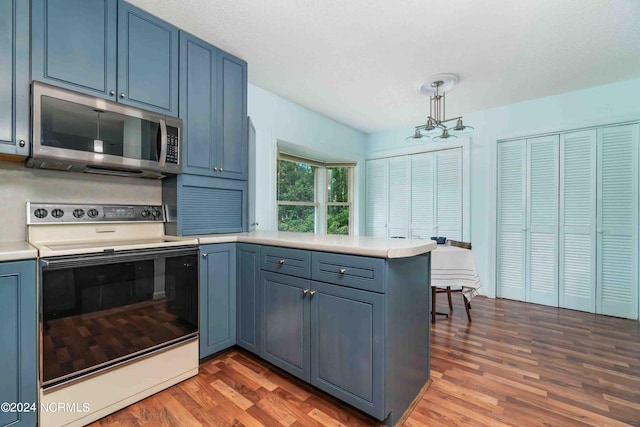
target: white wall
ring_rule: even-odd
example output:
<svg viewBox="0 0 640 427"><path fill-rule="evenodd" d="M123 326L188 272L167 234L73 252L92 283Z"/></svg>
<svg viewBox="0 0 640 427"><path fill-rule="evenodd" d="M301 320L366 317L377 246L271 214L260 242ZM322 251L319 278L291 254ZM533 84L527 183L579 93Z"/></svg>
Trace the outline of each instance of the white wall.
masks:
<svg viewBox="0 0 640 427"><path fill-rule="evenodd" d="M471 178L471 238L476 266L484 287L483 292L490 296L495 296L495 257L494 250L495 220L495 146L497 140L513 137L524 136L554 131L568 130L600 124L611 123L640 118L640 79L629 80L509 105L473 113L455 112L450 113L464 115L464 122L475 127L472 139L470 170ZM367 142L367 157L374 157L378 153L413 145L418 146L425 143L405 141L405 137L413 133L413 125L368 135Z"/></svg>
<svg viewBox="0 0 640 427"><path fill-rule="evenodd" d="M140 204L161 204L161 182L157 180L134 178L112 177L99 175L24 168L23 163L0 162L0 241L9 241L26 240L26 202L103 203Z"/></svg>
<svg viewBox="0 0 640 427"><path fill-rule="evenodd" d="M354 207L357 214L354 218L353 230L359 235L364 226L364 164L366 135L354 129L293 103L265 90L250 84L248 92L248 113L252 120L256 130L256 220L259 224L258 230L277 230L276 203L276 158L277 154L276 141L281 140L320 151L331 153L332 156L357 161L354 178Z"/></svg>

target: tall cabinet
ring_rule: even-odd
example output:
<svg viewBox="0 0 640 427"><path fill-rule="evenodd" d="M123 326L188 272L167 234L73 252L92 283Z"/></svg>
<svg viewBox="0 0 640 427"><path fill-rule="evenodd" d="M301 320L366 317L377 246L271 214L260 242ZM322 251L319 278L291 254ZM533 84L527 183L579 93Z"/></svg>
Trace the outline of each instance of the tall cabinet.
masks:
<svg viewBox="0 0 640 427"><path fill-rule="evenodd" d="M498 147L497 212L497 274L498 296L513 299L622 317L638 318L638 124L627 124L499 143Z"/></svg>

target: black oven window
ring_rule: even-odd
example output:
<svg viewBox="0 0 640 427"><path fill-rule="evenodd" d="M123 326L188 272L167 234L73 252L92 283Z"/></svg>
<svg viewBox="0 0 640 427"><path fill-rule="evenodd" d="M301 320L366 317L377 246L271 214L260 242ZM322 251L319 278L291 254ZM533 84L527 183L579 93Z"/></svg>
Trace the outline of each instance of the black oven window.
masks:
<svg viewBox="0 0 640 427"><path fill-rule="evenodd" d="M129 356L144 353L198 332L198 279L197 254L179 256L85 266L75 263L73 267L50 270L43 269L42 282L42 324L43 380L45 385L52 385L85 372L107 366Z"/></svg>

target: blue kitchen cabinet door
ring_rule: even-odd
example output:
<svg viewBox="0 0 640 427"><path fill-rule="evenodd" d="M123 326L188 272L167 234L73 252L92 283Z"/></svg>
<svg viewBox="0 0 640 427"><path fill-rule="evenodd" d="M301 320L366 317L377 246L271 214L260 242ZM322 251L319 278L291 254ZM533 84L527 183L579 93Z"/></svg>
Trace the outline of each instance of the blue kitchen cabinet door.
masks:
<svg viewBox="0 0 640 427"><path fill-rule="evenodd" d="M247 93L247 62L220 50L219 60L218 85L220 107L219 105L218 140L218 171L220 177L246 180L248 171Z"/></svg>
<svg viewBox="0 0 640 427"><path fill-rule="evenodd" d="M218 100L218 86L219 52L217 48L187 33L180 31L180 85L179 106L180 116L183 120L183 132L182 169L183 173L210 176L218 176L218 117L220 104Z"/></svg>
<svg viewBox="0 0 640 427"><path fill-rule="evenodd" d="M384 295L382 294L312 281L311 288L316 293L309 298L311 309L311 384L359 409L384 420L383 382L384 370Z"/></svg>
<svg viewBox="0 0 640 427"><path fill-rule="evenodd" d="M32 0L32 79L115 101L116 95L117 10L118 5L117 0ZM22 0L17 2L28 3Z"/></svg>
<svg viewBox="0 0 640 427"><path fill-rule="evenodd" d="M0 153L25 156L29 154L29 3L22 0L3 0L0 4L0 44L0 80L4 83L0 84Z"/></svg>
<svg viewBox="0 0 640 427"><path fill-rule="evenodd" d="M260 268L260 245L237 243L237 344L241 347L256 354L260 354L261 342L261 310L260 303L261 299Z"/></svg>
<svg viewBox="0 0 640 427"><path fill-rule="evenodd" d="M199 355L201 359L235 345L236 339L236 243L222 244L204 245L200 247L201 260L200 267L200 319L199 342Z"/></svg>
<svg viewBox="0 0 640 427"><path fill-rule="evenodd" d="M263 322L262 341L262 357L266 360L297 377L309 382L310 378L310 331L309 292L310 284L309 280L277 273L262 271L261 281Z"/></svg>
<svg viewBox="0 0 640 427"><path fill-rule="evenodd" d="M37 315L36 292L36 264L34 260L7 262L0 263L0 338L3 348L0 354L0 368L3 378L0 382L0 402L16 402L33 404L37 405L37 332L36 321ZM29 427L36 425L37 417L36 412L4 412L0 413L0 426Z"/></svg>
<svg viewBox="0 0 640 427"><path fill-rule="evenodd" d="M178 117L178 105L179 33L177 28L123 1L119 0L118 5L118 58L117 62L118 102L153 111Z"/></svg>

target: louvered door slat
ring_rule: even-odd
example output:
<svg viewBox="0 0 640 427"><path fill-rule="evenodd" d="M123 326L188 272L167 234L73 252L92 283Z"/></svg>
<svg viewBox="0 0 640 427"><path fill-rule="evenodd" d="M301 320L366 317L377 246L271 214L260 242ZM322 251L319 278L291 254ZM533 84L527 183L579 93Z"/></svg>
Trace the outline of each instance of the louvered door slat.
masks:
<svg viewBox="0 0 640 427"><path fill-rule="evenodd" d="M386 223L387 215L386 185L387 179L386 169L387 159L367 160L366 167L366 234L370 236L387 237Z"/></svg>
<svg viewBox="0 0 640 427"><path fill-rule="evenodd" d="M462 228L462 151L460 147L455 149L445 150L435 152L435 171L436 219L437 235L446 237L455 240L462 240L463 231Z"/></svg>
<svg viewBox="0 0 640 427"><path fill-rule="evenodd" d="M497 293L499 297L525 301L525 223L526 191L526 140L517 140L498 144L497 214L498 218L497 237Z"/></svg>
<svg viewBox="0 0 640 427"><path fill-rule="evenodd" d="M559 159L559 135L527 139L527 183L528 187L527 210L527 263L528 279L526 284L527 294L526 301L553 306L558 306L558 203Z"/></svg>
<svg viewBox="0 0 640 427"><path fill-rule="evenodd" d="M599 129L598 137L597 188L597 233L597 297L596 312L604 314L632 318L638 318L638 147L638 125L625 125Z"/></svg>
<svg viewBox="0 0 640 427"><path fill-rule="evenodd" d="M596 258L596 129L563 134L561 138L560 207L559 294L559 307L595 312Z"/></svg>
<svg viewBox="0 0 640 427"><path fill-rule="evenodd" d="M388 226L388 237L395 238L409 238L409 189L409 160L408 156L402 156L400 157L393 157L388 160L388 195L389 199Z"/></svg>
<svg viewBox="0 0 640 427"><path fill-rule="evenodd" d="M411 219L410 223L411 233L411 238L416 239L428 239L433 235L434 223L434 182L433 152L411 155Z"/></svg>

